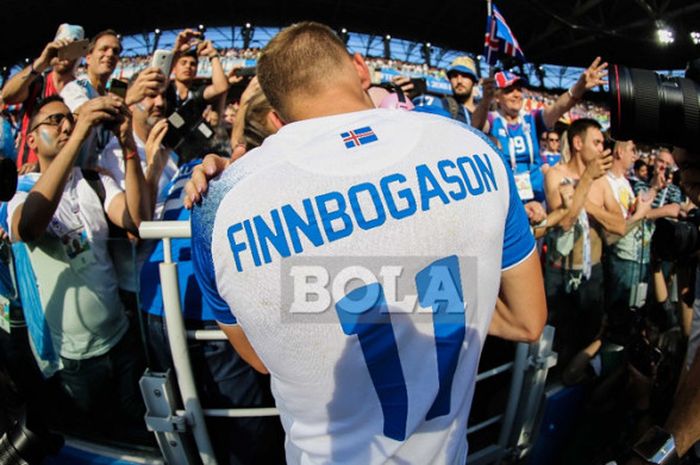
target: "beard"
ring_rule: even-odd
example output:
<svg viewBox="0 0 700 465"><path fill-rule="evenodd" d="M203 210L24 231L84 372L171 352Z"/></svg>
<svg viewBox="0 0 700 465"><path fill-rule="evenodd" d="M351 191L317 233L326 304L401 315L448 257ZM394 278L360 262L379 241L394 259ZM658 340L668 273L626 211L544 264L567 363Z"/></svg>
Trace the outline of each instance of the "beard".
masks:
<svg viewBox="0 0 700 465"><path fill-rule="evenodd" d="M470 89L466 90L462 87L457 90L457 88L453 89L453 95L455 99L456 100L460 103L463 103L467 101L471 96L473 92L473 85Z"/></svg>

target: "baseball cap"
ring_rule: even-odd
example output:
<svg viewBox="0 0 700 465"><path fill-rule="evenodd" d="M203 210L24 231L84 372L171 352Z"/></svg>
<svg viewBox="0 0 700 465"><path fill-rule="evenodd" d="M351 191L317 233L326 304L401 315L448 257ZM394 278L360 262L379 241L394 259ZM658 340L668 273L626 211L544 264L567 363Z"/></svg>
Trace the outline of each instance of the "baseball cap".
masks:
<svg viewBox="0 0 700 465"><path fill-rule="evenodd" d="M82 26L76 25L71 25L67 23L64 23L59 26L55 36L54 40L68 39L74 41L84 40L84 30Z"/></svg>
<svg viewBox="0 0 700 465"><path fill-rule="evenodd" d="M477 76L476 65L474 61L471 57L467 56L461 56L453 60L447 70L448 74L453 71L469 75L476 81L478 79Z"/></svg>
<svg viewBox="0 0 700 465"><path fill-rule="evenodd" d="M521 77L511 72L507 71L502 71L497 73L493 76L496 82L498 88L502 89L511 86L517 82L524 83Z"/></svg>

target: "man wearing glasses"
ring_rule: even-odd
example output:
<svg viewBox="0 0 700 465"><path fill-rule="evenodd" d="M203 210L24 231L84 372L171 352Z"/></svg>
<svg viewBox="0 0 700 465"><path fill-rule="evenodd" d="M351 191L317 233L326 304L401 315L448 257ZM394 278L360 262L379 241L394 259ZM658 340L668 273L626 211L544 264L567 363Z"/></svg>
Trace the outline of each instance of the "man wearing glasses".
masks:
<svg viewBox="0 0 700 465"><path fill-rule="evenodd" d="M542 156L543 162L545 163L550 167L558 163L561 157L560 148L560 135L555 131L546 131L542 133L541 147L543 147Z"/></svg>
<svg viewBox="0 0 700 465"><path fill-rule="evenodd" d="M74 401L78 413L93 421L90 426L105 432L104 428L120 427L119 420L139 420L144 411L137 385L141 367L138 340L133 337L117 291L117 279L107 247L109 232L108 221L135 234L141 221L151 218L144 178L132 133L130 116L122 100L112 95L93 99L83 104L77 121L59 96L49 97L38 105L32 117L27 139L30 147L37 153L40 171L20 177L18 191L7 207L7 218L1 218L10 232L18 273L18 285L33 347L39 366L46 377L56 374L61 386ZM123 192L111 177L88 172L73 166L81 148L95 126L106 122L112 127L123 148L126 188Z"/></svg>

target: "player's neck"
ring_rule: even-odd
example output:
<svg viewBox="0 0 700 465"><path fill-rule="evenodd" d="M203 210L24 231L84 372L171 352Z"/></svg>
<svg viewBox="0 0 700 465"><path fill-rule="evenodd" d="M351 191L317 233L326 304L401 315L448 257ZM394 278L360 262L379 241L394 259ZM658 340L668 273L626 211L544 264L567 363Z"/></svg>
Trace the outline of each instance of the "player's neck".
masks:
<svg viewBox="0 0 700 465"><path fill-rule="evenodd" d="M375 108L369 96L364 92L359 93L351 92L347 92L341 88L330 88L321 94L312 97L306 96L300 97L298 101L292 106L290 113L290 122L321 117L367 110Z"/></svg>

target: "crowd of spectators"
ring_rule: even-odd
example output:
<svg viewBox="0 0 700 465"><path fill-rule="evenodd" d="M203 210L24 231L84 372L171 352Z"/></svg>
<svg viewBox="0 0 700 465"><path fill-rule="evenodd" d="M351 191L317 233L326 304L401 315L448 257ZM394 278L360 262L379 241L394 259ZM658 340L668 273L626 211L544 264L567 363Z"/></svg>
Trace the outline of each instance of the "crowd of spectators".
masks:
<svg viewBox="0 0 700 465"><path fill-rule="evenodd" d="M28 344L35 359L33 366L4 359L18 387L41 403L40 385L53 392L73 415L63 417L85 422L92 431L107 436L128 427L145 431L139 421L145 411L135 383L145 366L155 370L172 369L156 266L163 256L163 246L138 239L138 224L148 219L189 220L185 185L205 155L214 153L232 163L276 131L279 123L256 78L239 77L235 70L255 65L261 49L217 49L193 30L180 32L173 49L172 76L150 67L151 56L120 57L121 45L116 33L108 29L92 38L85 60L60 60L57 51L69 41L83 38L60 31L35 60L5 83L2 93L3 142L0 155L14 159L21 175L17 195L0 209L3 240L11 242L14 258L0 264L2 274L16 276L17 292L2 290L12 309L10 320L18 329L26 320L25 339L3 337L3 345ZM669 147L636 145L633 141L607 141L610 116L606 107L586 100L585 93L604 82L605 66L597 59L573 87L561 95L525 86L519 77L503 71L492 78L478 79L471 60L457 61L446 70L379 57L366 60L378 88L381 69L389 68L406 77L431 77L451 82L453 96L415 95L411 80L397 78L392 87L371 94L377 107L405 109L395 93L407 94L416 110L458 119L489 136L511 171L538 245L544 271L550 323L555 326L559 364L552 377L557 383L585 386L590 392L575 432L596 431L585 440L560 451L561 463L598 463L624 453L650 424L664 424L675 392L693 361L693 302L695 298L695 257L661 258L651 246L657 218L680 220L696 207L679 187ZM192 348L204 407L271 406L269 380L257 372L225 342L201 342ZM281 460L281 427L275 419L210 424L221 463L274 463ZM179 283L189 329L215 329L214 313L194 282L188 241L172 241L181 263ZM164 120L175 111L194 121L189 131L178 135ZM114 78L124 80L127 92L116 97ZM620 428L615 441L604 440L611 428ZM614 355L625 348L628 356L617 360ZM255 437L273 438L269 444Z"/></svg>

